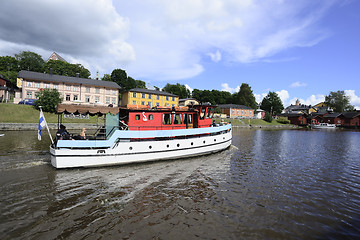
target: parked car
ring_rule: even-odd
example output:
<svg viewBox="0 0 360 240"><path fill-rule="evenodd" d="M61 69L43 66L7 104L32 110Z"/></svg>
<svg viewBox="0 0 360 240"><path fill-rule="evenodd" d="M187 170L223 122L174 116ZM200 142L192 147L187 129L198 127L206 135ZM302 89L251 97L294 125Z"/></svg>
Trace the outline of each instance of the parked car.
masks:
<svg viewBox="0 0 360 240"><path fill-rule="evenodd" d="M37 99L25 99L21 101L17 104L33 105L35 105L35 103Z"/></svg>

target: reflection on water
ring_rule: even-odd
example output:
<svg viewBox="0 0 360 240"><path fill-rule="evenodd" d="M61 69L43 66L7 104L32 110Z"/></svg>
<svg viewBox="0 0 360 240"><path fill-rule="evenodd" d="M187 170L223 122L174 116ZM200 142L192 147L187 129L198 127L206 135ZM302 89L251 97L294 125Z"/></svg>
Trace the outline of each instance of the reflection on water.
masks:
<svg viewBox="0 0 360 240"><path fill-rule="evenodd" d="M191 239L195 238L270 239L276 238L281 239L356 238L360 237L360 195L359 132L341 131L314 131L280 130L272 131L241 129L234 129L233 144L231 148L220 153L196 158L114 167L83 169L56 170L51 166L48 151L50 140L43 136L43 141L38 142L36 132L5 132L5 136L0 138L0 181L1 185L0 206L1 212L0 239L96 239L100 238L109 239L129 238L134 239Z"/></svg>

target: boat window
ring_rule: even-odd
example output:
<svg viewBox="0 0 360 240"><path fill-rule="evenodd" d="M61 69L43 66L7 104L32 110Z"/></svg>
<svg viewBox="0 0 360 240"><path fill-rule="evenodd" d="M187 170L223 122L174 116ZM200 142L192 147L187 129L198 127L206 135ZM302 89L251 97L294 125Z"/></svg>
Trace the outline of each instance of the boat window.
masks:
<svg viewBox="0 0 360 240"><path fill-rule="evenodd" d="M207 118L211 117L210 116L210 114L211 112L209 108L208 109L206 117Z"/></svg>
<svg viewBox="0 0 360 240"><path fill-rule="evenodd" d="M189 121L187 121L188 117L187 119L187 114L184 114L183 119L184 117L184 122L185 124Z"/></svg>
<svg viewBox="0 0 360 240"><path fill-rule="evenodd" d="M168 125L172 124L172 121L171 114L163 114L163 123L164 125Z"/></svg>
<svg viewBox="0 0 360 240"><path fill-rule="evenodd" d="M213 108L212 107L211 112L210 118L213 118L213 116L215 112L215 108Z"/></svg>
<svg viewBox="0 0 360 240"><path fill-rule="evenodd" d="M193 123L193 119L192 116L194 115L190 114L188 116L188 123L191 124Z"/></svg>
<svg viewBox="0 0 360 240"><path fill-rule="evenodd" d="M140 115L138 114L136 115L135 116L135 120L140 120Z"/></svg>
<svg viewBox="0 0 360 240"><path fill-rule="evenodd" d="M182 115L180 114L174 114L174 124L182 124Z"/></svg>
<svg viewBox="0 0 360 240"><path fill-rule="evenodd" d="M206 108L202 108L201 111L200 115L200 119L204 119L205 115Z"/></svg>
<svg viewBox="0 0 360 240"><path fill-rule="evenodd" d="M149 116L149 120L153 120L153 115L151 113Z"/></svg>

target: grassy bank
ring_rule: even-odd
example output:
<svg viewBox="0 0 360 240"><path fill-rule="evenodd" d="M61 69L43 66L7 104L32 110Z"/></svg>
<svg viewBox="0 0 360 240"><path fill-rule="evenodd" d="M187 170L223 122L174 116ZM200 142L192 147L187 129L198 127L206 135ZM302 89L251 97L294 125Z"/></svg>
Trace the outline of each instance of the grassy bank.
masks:
<svg viewBox="0 0 360 240"><path fill-rule="evenodd" d="M37 110L32 106L26 105L8 104L0 103L0 123L37 123L39 120L39 110ZM91 124L96 123L97 116L91 117L91 115L89 119L67 119L63 118L63 123L87 123ZM57 123L58 119L58 115L53 113L44 113L45 118L48 123Z"/></svg>

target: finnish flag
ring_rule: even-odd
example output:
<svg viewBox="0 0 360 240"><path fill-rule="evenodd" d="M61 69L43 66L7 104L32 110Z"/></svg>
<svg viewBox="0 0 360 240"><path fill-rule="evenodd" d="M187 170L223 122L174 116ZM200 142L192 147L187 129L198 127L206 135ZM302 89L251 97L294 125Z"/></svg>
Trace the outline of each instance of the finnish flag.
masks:
<svg viewBox="0 0 360 240"><path fill-rule="evenodd" d="M41 130L45 127L46 123L42 110L40 109L39 125L38 126L38 139L40 142L41 138Z"/></svg>

